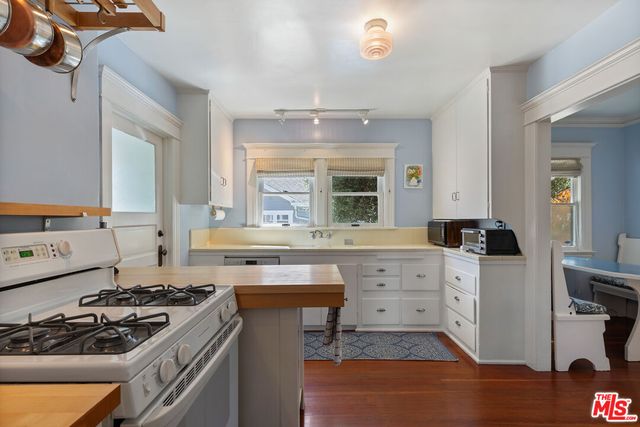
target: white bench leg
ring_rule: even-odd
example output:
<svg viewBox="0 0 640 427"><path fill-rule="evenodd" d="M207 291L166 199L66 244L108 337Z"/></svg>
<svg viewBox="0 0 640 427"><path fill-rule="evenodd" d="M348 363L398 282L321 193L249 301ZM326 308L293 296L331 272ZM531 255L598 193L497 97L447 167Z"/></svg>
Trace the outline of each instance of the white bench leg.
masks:
<svg viewBox="0 0 640 427"><path fill-rule="evenodd" d="M627 285L633 288L638 295L638 302L639 300L638 308L639 312L637 316L632 330L629 338L625 346L625 360L630 361L640 361L640 329L638 325L640 322L640 281L628 280Z"/></svg>

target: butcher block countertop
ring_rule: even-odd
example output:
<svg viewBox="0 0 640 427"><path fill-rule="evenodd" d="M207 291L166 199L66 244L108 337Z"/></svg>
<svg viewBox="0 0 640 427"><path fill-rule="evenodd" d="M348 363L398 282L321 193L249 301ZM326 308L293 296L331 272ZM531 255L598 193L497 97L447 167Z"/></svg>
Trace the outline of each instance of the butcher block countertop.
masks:
<svg viewBox="0 0 640 427"><path fill-rule="evenodd" d="M14 385L4 384L0 386L0 427L29 427L33 426L64 427L93 427L97 425L112 412L120 404L120 386L116 384L18 384Z"/></svg>
<svg viewBox="0 0 640 427"><path fill-rule="evenodd" d="M193 284L226 284L234 286L237 301L240 309L257 308L327 307L344 307L344 282L336 265L265 265L263 266L199 266L177 267L121 267L115 281L124 288L135 285L168 284L180 285Z"/></svg>

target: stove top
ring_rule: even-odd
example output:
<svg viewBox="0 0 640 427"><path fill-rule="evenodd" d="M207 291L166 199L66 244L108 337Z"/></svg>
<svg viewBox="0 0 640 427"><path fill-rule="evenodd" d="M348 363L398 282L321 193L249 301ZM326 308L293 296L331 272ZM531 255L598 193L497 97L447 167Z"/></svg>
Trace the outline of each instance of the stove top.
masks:
<svg viewBox="0 0 640 427"><path fill-rule="evenodd" d="M123 288L119 286L114 289L104 289L95 294L87 295L80 298L79 305L82 306L192 306L197 305L216 293L216 288L214 284L202 285L189 285L182 287L160 284L147 286L138 285L130 288Z"/></svg>
<svg viewBox="0 0 640 427"><path fill-rule="evenodd" d="M30 313L26 324L0 324L0 355L79 355L118 354L125 353L135 348L170 324L168 313L157 313L141 316L136 313L132 313L117 319L112 319L103 313L99 317L94 312L72 316L66 316L60 313L35 321Z"/></svg>

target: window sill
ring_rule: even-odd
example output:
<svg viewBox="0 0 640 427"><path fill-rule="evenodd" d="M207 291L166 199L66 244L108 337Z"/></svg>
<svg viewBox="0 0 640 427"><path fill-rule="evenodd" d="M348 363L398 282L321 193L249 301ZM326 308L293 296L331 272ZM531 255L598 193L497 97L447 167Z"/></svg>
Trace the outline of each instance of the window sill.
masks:
<svg viewBox="0 0 640 427"><path fill-rule="evenodd" d="M595 256L595 251L589 250L582 250L574 248L568 248L564 249L563 247L563 252L566 256L570 256L583 257L589 258L593 257L594 254Z"/></svg>
<svg viewBox="0 0 640 427"><path fill-rule="evenodd" d="M259 230L294 230L298 231L329 230L343 231L344 230L393 230L398 229L401 227L393 226L381 226L369 227L365 226L359 227L343 226L345 227L335 226L326 226L310 227L292 226L288 227L266 226L261 227L255 226L248 226L244 229Z"/></svg>

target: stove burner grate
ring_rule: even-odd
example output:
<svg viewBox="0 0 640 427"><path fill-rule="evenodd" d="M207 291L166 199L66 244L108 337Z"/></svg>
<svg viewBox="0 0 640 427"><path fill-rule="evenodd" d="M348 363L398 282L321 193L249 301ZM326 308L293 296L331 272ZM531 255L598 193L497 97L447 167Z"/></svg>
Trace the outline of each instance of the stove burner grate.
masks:
<svg viewBox="0 0 640 427"><path fill-rule="evenodd" d="M118 354L128 352L170 324L168 313L159 313L146 316L138 316L135 312L117 320L112 320L104 314L99 317L93 313L80 315L67 317L63 314L58 314L39 321L34 321L30 313L26 324L0 324L0 355L61 354Z"/></svg>
<svg viewBox="0 0 640 427"><path fill-rule="evenodd" d="M200 285L189 285L182 287L158 284L149 286L136 285L130 288L125 288L118 286L113 289L102 290L96 294L93 294L82 297L79 302L79 306L190 306L197 305L209 297L215 294L216 289L214 284Z"/></svg>

